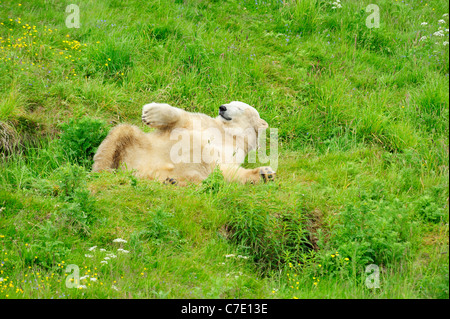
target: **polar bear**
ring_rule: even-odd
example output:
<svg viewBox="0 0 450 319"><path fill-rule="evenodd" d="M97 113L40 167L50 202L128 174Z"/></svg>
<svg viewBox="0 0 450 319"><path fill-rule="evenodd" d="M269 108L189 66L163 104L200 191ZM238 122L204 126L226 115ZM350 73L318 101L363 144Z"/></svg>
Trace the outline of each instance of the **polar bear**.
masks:
<svg viewBox="0 0 450 319"><path fill-rule="evenodd" d="M260 117L256 109L244 102L234 101L228 104L224 104L219 107L219 114L216 119L201 113L191 113L167 104L157 103L143 105L142 120L144 124L156 129L149 133L145 133L135 125L121 124L112 129L106 138L100 145L94 157L93 171L95 172L123 167L134 171L137 176L166 183L184 185L190 182L197 183L205 179L218 167L227 181L234 181L242 183L255 183L275 180L275 171L269 166L260 167L253 169L246 169L240 166L244 161L247 153L257 147L258 135L269 127L267 122Z"/></svg>

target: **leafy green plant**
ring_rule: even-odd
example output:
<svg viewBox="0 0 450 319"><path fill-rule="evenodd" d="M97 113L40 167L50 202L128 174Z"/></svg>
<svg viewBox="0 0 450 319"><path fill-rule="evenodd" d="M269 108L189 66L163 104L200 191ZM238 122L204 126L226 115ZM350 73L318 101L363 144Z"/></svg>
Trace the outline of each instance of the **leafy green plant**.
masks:
<svg viewBox="0 0 450 319"><path fill-rule="evenodd" d="M291 260L299 260L300 256L311 249L311 245L308 240L307 231L298 212L281 211L276 213L270 213L265 210L248 208L244 210L238 210L234 213L227 225L231 241L239 245L239 246L246 255L252 256L255 262L257 262L261 269L267 270L276 268Z"/></svg>
<svg viewBox="0 0 450 319"><path fill-rule="evenodd" d="M224 187L225 183L224 177L222 173L218 167L216 167L212 173L204 180L202 182L201 192L213 194L218 192Z"/></svg>
<svg viewBox="0 0 450 319"><path fill-rule="evenodd" d="M86 172L84 168L75 164L67 163L59 168L55 173L55 176L58 180L58 188L55 190L57 194L61 196L63 200L63 204L60 210L62 215L76 231L80 231L85 235L89 235L89 227L94 220L96 209L94 205L94 201L86 187Z"/></svg>
<svg viewBox="0 0 450 319"><path fill-rule="evenodd" d="M50 269L58 262L64 259L71 250L60 240L58 238L59 227L55 225L54 221L49 219L39 227L39 240L36 240L32 245L26 245L22 248L22 252L25 264L26 266L38 265L45 268Z"/></svg>
<svg viewBox="0 0 450 319"><path fill-rule="evenodd" d="M169 220L174 216L170 213L166 212L162 207L152 212L152 218L143 230L139 231L135 238L142 240L151 240L154 244L161 245L161 244L175 241L178 242L180 238L180 232L174 227L170 225Z"/></svg>
<svg viewBox="0 0 450 319"><path fill-rule="evenodd" d="M444 221L445 217L445 209L437 203L435 201L432 197L428 195L424 195L419 198L415 201L415 211L418 216L424 220L428 222L437 223Z"/></svg>
<svg viewBox="0 0 450 319"><path fill-rule="evenodd" d="M59 141L61 151L70 162L88 167L92 164L95 153L99 145L108 133L108 127L104 121L86 117L78 120L72 120L67 123L65 123L61 126L62 132Z"/></svg>
<svg viewBox="0 0 450 319"><path fill-rule="evenodd" d="M390 264L409 256L414 248L414 243L411 239L411 235L417 227L416 223L411 221L409 215L406 205L397 199L388 200L370 192L361 194L361 201L355 204L346 205L345 209L339 213L339 224L335 225L331 231L329 241L322 247L325 260L337 252L342 256L351 259L360 271L366 264L374 263L380 265ZM333 269L333 263L327 263L324 259L323 264Z"/></svg>

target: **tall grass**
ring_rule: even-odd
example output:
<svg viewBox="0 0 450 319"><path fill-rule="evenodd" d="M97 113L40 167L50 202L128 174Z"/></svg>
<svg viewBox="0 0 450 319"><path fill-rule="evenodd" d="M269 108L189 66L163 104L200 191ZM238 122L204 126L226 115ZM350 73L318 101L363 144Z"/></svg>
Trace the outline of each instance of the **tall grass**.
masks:
<svg viewBox="0 0 450 319"><path fill-rule="evenodd" d="M64 3L2 1L0 7L5 14L0 17L0 254L0 298L448 298L448 31L448 3L433 1L419 3L380 1L380 29L368 29L364 23L368 15L361 1L342 1L340 8L331 1L230 0L226 1L110 1L80 2L81 27L70 29L64 25ZM124 122L139 125L142 104L161 101L190 111L216 116L220 104L239 99L256 107L269 126L279 129L279 168L276 182L249 187L225 182L217 171L201 184L180 188L139 179L129 172L90 173L93 153L111 126ZM79 266L84 288L76 289L66 287L67 264ZM365 285L367 264L376 264L380 270L381 288L372 289Z"/></svg>

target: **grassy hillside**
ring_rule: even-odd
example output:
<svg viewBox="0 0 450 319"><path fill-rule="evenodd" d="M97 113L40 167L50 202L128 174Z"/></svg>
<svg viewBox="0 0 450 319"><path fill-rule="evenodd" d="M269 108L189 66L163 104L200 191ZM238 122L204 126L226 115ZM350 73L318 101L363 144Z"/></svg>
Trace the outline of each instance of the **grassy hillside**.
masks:
<svg viewBox="0 0 450 319"><path fill-rule="evenodd" d="M66 27L68 1L0 1L0 298L449 298L448 256L449 70L449 6L447 1L376 1L380 11L380 28L366 27L368 1L343 0L338 7L330 1L309 0L263 1L243 0L79 1L80 28ZM147 130L140 122L142 105L153 101L215 116L220 105L237 99L255 106L270 126L279 130L279 161L276 182L258 185L226 184L218 172L200 185L173 187L135 178L130 172L90 173L93 153L110 128L119 123L131 123ZM365 269L373 263L379 271L379 288L370 288L375 274ZM79 270L81 288L69 288L75 277L74 268Z"/></svg>

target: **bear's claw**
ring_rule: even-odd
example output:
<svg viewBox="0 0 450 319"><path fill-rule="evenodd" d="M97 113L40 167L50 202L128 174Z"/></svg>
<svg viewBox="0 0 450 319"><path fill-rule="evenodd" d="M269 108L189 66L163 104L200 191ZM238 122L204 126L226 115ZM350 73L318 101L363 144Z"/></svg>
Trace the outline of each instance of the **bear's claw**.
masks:
<svg viewBox="0 0 450 319"><path fill-rule="evenodd" d="M176 179L170 178L168 178L164 181L164 184L168 185L166 184L176 185L178 183Z"/></svg>

